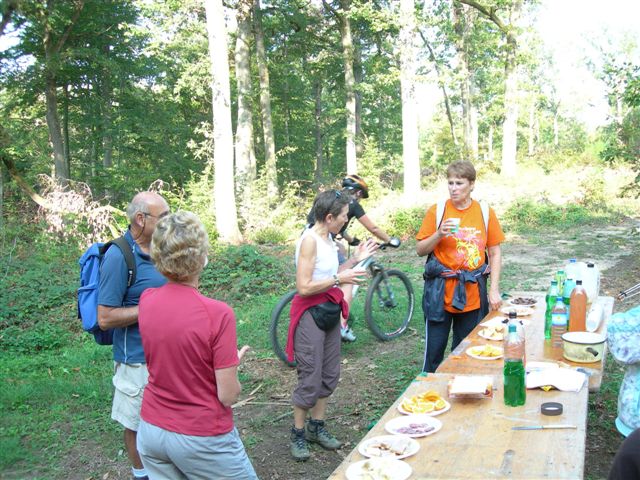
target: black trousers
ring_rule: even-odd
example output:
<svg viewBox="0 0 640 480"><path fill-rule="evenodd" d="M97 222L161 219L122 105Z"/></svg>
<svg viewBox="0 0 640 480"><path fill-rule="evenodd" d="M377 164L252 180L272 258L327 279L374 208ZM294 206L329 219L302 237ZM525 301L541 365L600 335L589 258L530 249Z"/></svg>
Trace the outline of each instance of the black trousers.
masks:
<svg viewBox="0 0 640 480"><path fill-rule="evenodd" d="M611 470L607 480L640 480L640 428L635 430L624 440L614 458Z"/></svg>
<svg viewBox="0 0 640 480"><path fill-rule="evenodd" d="M423 367L423 371L428 372L434 372L442 361L449 337L450 331L453 325L453 334L451 350L455 349L462 340L476 327L480 320L480 308L469 312L459 313L444 312L444 320L440 322L428 321L426 327L425 356Z"/></svg>

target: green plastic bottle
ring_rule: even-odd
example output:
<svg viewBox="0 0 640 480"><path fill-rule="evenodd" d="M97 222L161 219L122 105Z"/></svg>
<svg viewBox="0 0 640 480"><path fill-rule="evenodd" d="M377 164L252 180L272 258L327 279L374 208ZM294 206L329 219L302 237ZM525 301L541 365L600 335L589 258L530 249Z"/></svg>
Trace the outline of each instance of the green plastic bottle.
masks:
<svg viewBox="0 0 640 480"><path fill-rule="evenodd" d="M508 406L521 406L525 404L526 399L525 369L523 360L524 356L524 344L517 332L515 323L508 326L508 334L505 338L504 345L504 366L503 370L504 382L504 403Z"/></svg>
<svg viewBox="0 0 640 480"><path fill-rule="evenodd" d="M552 280L546 296L545 326L544 333L545 339L551 339L551 313L555 304L558 293L558 284L556 280Z"/></svg>

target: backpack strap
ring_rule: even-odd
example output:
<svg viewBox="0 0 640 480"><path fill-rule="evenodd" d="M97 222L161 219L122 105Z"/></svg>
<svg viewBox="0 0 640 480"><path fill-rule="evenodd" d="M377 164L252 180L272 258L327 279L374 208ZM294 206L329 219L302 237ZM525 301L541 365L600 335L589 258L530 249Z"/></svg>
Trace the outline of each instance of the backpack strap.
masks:
<svg viewBox="0 0 640 480"><path fill-rule="evenodd" d="M122 252L126 265L128 274L127 279L127 288L131 287L135 283L136 277L136 265L133 251L131 246L124 236L121 236L105 244L101 249L101 254L104 255L110 246L115 244Z"/></svg>
<svg viewBox="0 0 640 480"><path fill-rule="evenodd" d="M439 229L443 219L446 205L446 200L440 200L437 202L436 209L436 230L438 230Z"/></svg>
<svg viewBox="0 0 640 480"><path fill-rule="evenodd" d="M438 200L436 207L436 231L440 226L444 216L446 204L446 200ZM483 219L485 229L485 233L489 234L488 233L489 211L489 204L483 200L479 202L481 208L481 212Z"/></svg>
<svg viewBox="0 0 640 480"><path fill-rule="evenodd" d="M484 223L485 229L485 233L488 235L489 210L489 206L487 202L483 200L478 203L480 203L481 211Z"/></svg>

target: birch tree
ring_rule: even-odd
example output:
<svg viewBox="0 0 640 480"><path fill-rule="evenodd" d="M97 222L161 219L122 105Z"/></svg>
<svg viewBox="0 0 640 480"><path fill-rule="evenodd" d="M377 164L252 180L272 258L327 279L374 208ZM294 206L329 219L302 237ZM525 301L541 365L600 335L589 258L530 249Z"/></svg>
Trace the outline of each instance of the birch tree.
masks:
<svg viewBox="0 0 640 480"><path fill-rule="evenodd" d="M234 184L233 165L234 155L230 100L229 67L227 55L227 37L222 0L205 0L206 17L212 77L212 94L214 145L213 157L214 169L214 200L216 225L220 240L227 243L240 243L241 237L238 226L236 204L234 193Z"/></svg>
<svg viewBox="0 0 640 480"><path fill-rule="evenodd" d="M414 198L420 192L419 136L415 89L416 67L416 47L415 42L416 28L414 0L400 0L400 76L402 107L402 133L404 178L404 194Z"/></svg>

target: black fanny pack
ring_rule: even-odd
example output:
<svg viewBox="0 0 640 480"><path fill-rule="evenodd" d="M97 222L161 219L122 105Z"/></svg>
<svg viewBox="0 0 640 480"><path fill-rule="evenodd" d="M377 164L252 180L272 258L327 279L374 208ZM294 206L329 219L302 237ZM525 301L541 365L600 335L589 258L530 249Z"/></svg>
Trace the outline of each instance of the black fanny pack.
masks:
<svg viewBox="0 0 640 480"><path fill-rule="evenodd" d="M336 327L340 323L341 305L331 302L325 302L312 307L308 309L309 312L312 316L318 328L324 331L329 331Z"/></svg>

